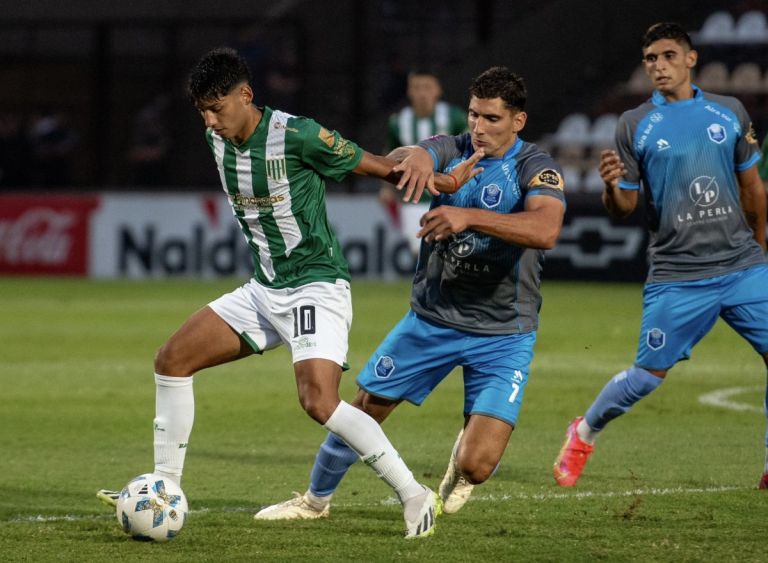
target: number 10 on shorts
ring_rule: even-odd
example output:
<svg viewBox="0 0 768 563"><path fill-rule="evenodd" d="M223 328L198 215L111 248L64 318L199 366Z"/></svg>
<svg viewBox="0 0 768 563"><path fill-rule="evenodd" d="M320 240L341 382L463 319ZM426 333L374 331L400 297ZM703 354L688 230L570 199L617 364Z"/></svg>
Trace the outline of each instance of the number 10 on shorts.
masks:
<svg viewBox="0 0 768 563"><path fill-rule="evenodd" d="M294 324L294 337L306 334L315 334L316 330L315 319L315 307L312 305L307 305L305 306L297 307L293 308Z"/></svg>

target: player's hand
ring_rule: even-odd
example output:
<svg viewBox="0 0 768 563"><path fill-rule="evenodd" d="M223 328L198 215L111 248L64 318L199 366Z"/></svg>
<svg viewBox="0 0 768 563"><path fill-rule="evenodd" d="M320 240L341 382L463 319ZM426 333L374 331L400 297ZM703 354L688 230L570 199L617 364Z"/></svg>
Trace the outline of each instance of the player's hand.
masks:
<svg viewBox="0 0 768 563"><path fill-rule="evenodd" d="M478 149L472 156L455 167L451 170L450 175L456 179L455 184L452 179L445 188L440 181L439 191L443 193L454 193L468 181L484 171L483 167L475 167L478 162L484 157L484 149Z"/></svg>
<svg viewBox="0 0 768 563"><path fill-rule="evenodd" d="M614 189L618 188L619 179L625 175L626 171L625 165L614 150L602 150L598 169L601 177L606 185Z"/></svg>
<svg viewBox="0 0 768 563"><path fill-rule="evenodd" d="M466 215L467 209L446 205L441 205L424 214L420 220L421 228L417 235L418 237L423 238L426 242L441 241L453 234L462 232L468 228Z"/></svg>
<svg viewBox="0 0 768 563"><path fill-rule="evenodd" d="M393 168L394 172L401 173L396 189L404 192L401 200L405 202L412 201L416 204L420 199L425 189L434 195L440 195L434 185L434 173L433 169L434 163L430 154L423 148L416 146L408 147L408 156L403 159L400 163Z"/></svg>

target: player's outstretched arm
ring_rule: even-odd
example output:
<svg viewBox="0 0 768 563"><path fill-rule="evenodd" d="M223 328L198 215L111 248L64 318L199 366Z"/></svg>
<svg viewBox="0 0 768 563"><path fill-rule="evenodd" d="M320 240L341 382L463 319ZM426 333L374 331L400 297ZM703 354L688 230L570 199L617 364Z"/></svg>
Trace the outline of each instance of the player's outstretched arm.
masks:
<svg viewBox="0 0 768 563"><path fill-rule="evenodd" d="M612 150L602 150L599 166L599 172L605 186L602 196L602 201L605 207L611 216L622 218L628 216L635 208L637 204L638 194L638 190L621 190L619 187L619 181L626 173L626 168L616 152Z"/></svg>
<svg viewBox="0 0 768 563"><path fill-rule="evenodd" d="M758 173L756 164L745 171L737 173L737 178L740 191L740 198L743 212L746 220L753 232L754 238L764 251L766 250L766 193Z"/></svg>
<svg viewBox="0 0 768 563"><path fill-rule="evenodd" d="M393 170L402 174L397 186L398 190L405 190L402 200L417 202L422 193L410 190L413 178L419 179L428 176L432 177L432 183L427 182L427 187L434 196L440 193L454 193L469 180L482 172L483 168L475 166L484 155L483 150L478 150L468 159L457 166L448 174L441 173L433 174L434 161L428 151L418 146L405 146L394 150L388 156L393 158L400 163Z"/></svg>
<svg viewBox="0 0 768 563"><path fill-rule="evenodd" d="M439 193L434 189L434 175L430 165L428 172L421 168L417 170L411 170L407 176L397 168L400 164L392 158L377 155L364 151L363 157L354 171L357 174L377 177L395 185L398 190L406 189L403 201L409 201L412 197L415 202L419 200L426 188L435 195Z"/></svg>

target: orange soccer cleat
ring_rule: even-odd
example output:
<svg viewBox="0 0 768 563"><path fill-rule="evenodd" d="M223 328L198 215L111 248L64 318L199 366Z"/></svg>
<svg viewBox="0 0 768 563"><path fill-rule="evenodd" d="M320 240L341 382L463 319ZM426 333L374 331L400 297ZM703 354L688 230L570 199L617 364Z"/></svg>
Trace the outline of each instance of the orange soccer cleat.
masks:
<svg viewBox="0 0 768 563"><path fill-rule="evenodd" d="M583 470L586 461L593 451L594 446L582 441L576 430L577 426L584 417L577 417L570 424L567 429L564 443L554 464L553 471L553 475L558 485L565 487L575 486Z"/></svg>

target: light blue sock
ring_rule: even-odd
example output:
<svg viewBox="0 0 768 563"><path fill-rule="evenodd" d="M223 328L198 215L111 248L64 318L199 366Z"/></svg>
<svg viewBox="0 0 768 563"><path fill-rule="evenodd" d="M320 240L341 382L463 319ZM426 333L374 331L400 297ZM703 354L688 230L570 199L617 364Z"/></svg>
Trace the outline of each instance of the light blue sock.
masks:
<svg viewBox="0 0 768 563"><path fill-rule="evenodd" d="M632 367L614 376L601 391L585 415L585 421L593 430L600 431L613 419L625 413L638 401L653 391L663 382L663 378L655 376L646 370L638 367Z"/></svg>
<svg viewBox="0 0 768 563"><path fill-rule="evenodd" d="M329 433L318 451L311 473L309 491L316 496L328 496L334 492L350 467L359 460L359 456L340 438L335 433Z"/></svg>

